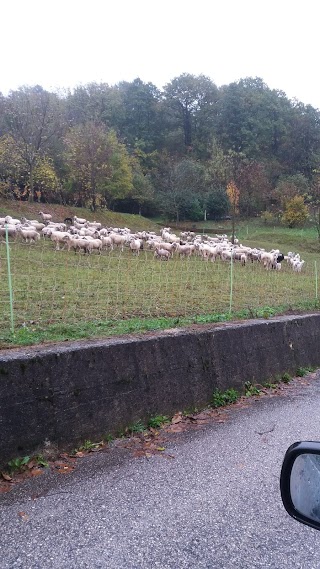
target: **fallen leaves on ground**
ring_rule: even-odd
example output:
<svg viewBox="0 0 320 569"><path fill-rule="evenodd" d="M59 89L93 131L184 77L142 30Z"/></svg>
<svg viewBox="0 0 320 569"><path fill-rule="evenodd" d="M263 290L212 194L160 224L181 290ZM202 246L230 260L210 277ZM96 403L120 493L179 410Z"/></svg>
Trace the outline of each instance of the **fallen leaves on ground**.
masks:
<svg viewBox="0 0 320 569"><path fill-rule="evenodd" d="M156 454L164 454L165 448L166 440L162 431L160 430L151 429L141 433L137 434L128 438L120 439L116 440L114 445L120 448L124 448L132 451L134 457L139 458L150 458Z"/></svg>
<svg viewBox="0 0 320 569"><path fill-rule="evenodd" d="M130 437L126 437L115 441L115 446L131 451L135 458L145 458L149 459L153 456L157 455L167 459L173 459L174 455L168 453L166 450L170 435L182 433L190 429L201 428L206 424L214 422L219 423L224 423L228 417L227 411L209 408L197 413L184 414L178 411L172 418L170 424L165 424L162 428L156 429L151 428L141 433L137 433Z"/></svg>
<svg viewBox="0 0 320 569"><path fill-rule="evenodd" d="M29 518L28 514L25 513L27 512L21 511L19 512L18 513L19 517L23 520L21 521L25 521L25 522L29 520Z"/></svg>
<svg viewBox="0 0 320 569"><path fill-rule="evenodd" d="M62 453L61 455L60 453L59 459L52 462L51 465L57 473L62 474L67 474L73 471L74 471L76 464L76 458L66 453Z"/></svg>

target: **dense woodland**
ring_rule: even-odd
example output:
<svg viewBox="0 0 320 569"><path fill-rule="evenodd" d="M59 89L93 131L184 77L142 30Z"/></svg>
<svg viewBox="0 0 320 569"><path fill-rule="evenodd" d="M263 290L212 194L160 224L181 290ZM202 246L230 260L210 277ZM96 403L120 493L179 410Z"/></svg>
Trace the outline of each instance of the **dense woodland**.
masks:
<svg viewBox="0 0 320 569"><path fill-rule="evenodd" d="M259 78L247 78L218 88L209 78L185 73L169 82L161 91L151 83L144 83L139 79L114 85L91 83L63 93L48 92L40 86L19 88L6 96L0 95L0 196L12 199L89 206L94 210L100 207L150 216L162 215L171 220L194 220L222 218L230 214L230 201L226 190L230 183L237 188L237 211L243 216L264 215L266 220L284 218L293 226L304 220L308 212L318 215L320 199L320 111L296 100L289 100L283 92L271 89Z"/></svg>

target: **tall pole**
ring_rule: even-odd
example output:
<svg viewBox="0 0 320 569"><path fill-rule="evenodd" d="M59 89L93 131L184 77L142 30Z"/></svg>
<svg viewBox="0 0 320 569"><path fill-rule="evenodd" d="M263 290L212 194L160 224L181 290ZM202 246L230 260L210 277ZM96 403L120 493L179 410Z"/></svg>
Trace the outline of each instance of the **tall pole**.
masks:
<svg viewBox="0 0 320 569"><path fill-rule="evenodd" d="M8 279L9 295L10 309L10 313L11 331L14 336L14 325L13 304L13 299L12 282L11 278L10 257L10 251L8 235L8 226L6 223L5 227L6 237L6 251L7 257Z"/></svg>

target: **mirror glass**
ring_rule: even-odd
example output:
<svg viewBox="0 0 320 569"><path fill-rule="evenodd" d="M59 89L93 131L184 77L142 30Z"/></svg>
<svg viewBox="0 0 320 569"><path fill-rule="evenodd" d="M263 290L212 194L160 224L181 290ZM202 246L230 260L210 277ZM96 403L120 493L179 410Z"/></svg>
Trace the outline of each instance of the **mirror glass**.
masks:
<svg viewBox="0 0 320 569"><path fill-rule="evenodd" d="M309 454L304 454L298 455L293 465L290 481L290 489L292 501L296 510L305 516L317 522L320 522L320 456L315 454Z"/></svg>

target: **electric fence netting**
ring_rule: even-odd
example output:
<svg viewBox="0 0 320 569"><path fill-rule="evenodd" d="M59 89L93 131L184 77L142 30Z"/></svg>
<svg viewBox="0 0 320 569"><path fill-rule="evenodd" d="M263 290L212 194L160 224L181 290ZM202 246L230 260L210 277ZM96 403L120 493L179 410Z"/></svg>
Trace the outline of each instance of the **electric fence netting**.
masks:
<svg viewBox="0 0 320 569"><path fill-rule="evenodd" d="M238 261L227 262L217 259L214 263L195 255L188 258L179 258L176 252L168 261L156 260L152 251L142 250L139 255L131 253L130 249L105 251L100 255L94 252L90 255L59 250L54 250L52 242L43 239L34 244L11 240L1 241L0 249L0 336L23 327L44 328L54 325L74 324L133 318L164 317L179 317L237 313L246 309L253 317L259 309L278 308L283 310L303 308L318 299L318 279L317 266L314 260L305 264L302 271L297 274L284 260L281 270L266 270L260 262L247 262L244 266Z"/></svg>

